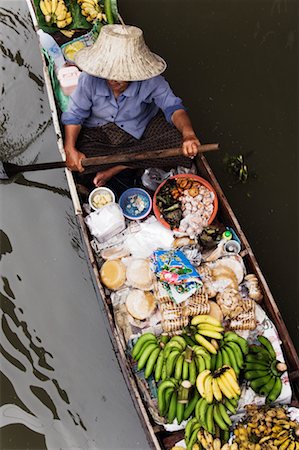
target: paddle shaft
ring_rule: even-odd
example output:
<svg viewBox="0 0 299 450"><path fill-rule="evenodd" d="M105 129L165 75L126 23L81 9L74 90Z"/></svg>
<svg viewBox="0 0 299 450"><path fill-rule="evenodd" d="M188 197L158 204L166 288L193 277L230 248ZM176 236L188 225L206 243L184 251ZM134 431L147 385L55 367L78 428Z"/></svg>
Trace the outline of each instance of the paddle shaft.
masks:
<svg viewBox="0 0 299 450"><path fill-rule="evenodd" d="M88 158L82 160L82 166L85 168L91 166L98 166L110 164L124 164L132 162L165 158L183 156L181 148L172 148L168 149L165 149L153 151L146 151L142 152L106 155ZM67 167L65 161L59 161L57 162L42 163L20 166L4 162L3 165L8 176L10 176L23 172L54 169ZM206 144L199 146L199 152L205 152L219 149L219 144Z"/></svg>

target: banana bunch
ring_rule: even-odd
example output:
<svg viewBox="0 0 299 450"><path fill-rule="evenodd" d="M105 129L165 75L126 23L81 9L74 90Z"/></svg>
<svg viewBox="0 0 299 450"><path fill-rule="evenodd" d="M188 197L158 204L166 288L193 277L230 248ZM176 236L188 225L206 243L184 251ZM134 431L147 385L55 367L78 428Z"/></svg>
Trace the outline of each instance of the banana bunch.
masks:
<svg viewBox="0 0 299 450"><path fill-rule="evenodd" d="M229 331L230 332L225 332L218 351L215 358L213 358L212 362L216 361L215 362L215 367L212 369L218 369L225 365L232 367L237 375L238 377L241 370L244 366L244 359L248 352L248 344L246 340L235 332Z"/></svg>
<svg viewBox="0 0 299 450"><path fill-rule="evenodd" d="M226 365L212 373L211 370L206 369L197 376L196 382L196 386L202 398L206 400L209 405L213 403L214 399L219 402L224 398L231 400L237 398L241 392L240 388L235 371L231 367Z"/></svg>
<svg viewBox="0 0 299 450"><path fill-rule="evenodd" d="M249 347L249 352L245 360L244 376L246 380L248 380L252 389L261 396L266 396L266 402L269 403L274 402L280 395L282 388L281 376L287 369L286 365L277 360L275 351L270 341L264 336L258 336L257 338L261 345L253 345Z"/></svg>
<svg viewBox="0 0 299 450"><path fill-rule="evenodd" d="M219 347L217 341L223 339L223 334L224 329L219 321L213 317L209 315L199 315L193 317L191 321L191 325L190 329L192 333L193 332L196 342L208 350L212 354L216 354ZM210 338L214 341L211 341L206 338Z"/></svg>
<svg viewBox="0 0 299 450"><path fill-rule="evenodd" d="M93 22L96 20L102 20L103 16L102 10L98 0L77 0L77 2L80 6L82 15L85 16L85 17L88 22Z"/></svg>
<svg viewBox="0 0 299 450"><path fill-rule="evenodd" d="M221 439L217 437L217 438L214 437L209 433L205 430L199 430L197 437L198 441L201 445L203 449L214 450L238 450L238 444L234 443L231 445L227 443L226 443L222 445ZM194 445L192 449L193 450L194 450Z"/></svg>
<svg viewBox="0 0 299 450"><path fill-rule="evenodd" d="M231 449L233 450L238 448L237 443L232 447L227 444L230 435L229 431L222 431L216 424L215 431L215 435L213 435L203 428L201 422L195 417L187 422L185 429L185 434L184 439L187 446L187 450L202 450L202 448L212 450L227 450Z"/></svg>
<svg viewBox="0 0 299 450"><path fill-rule="evenodd" d="M184 419L185 405L188 403L189 393L192 386L188 380L182 381L180 382L174 378L170 378L162 381L159 385L157 392L157 399L159 412L161 416L167 416L167 423L173 423L174 419L176 418L179 425Z"/></svg>
<svg viewBox="0 0 299 450"><path fill-rule="evenodd" d="M249 412L245 420L238 424L233 431L234 436L234 440L239 446L240 450L246 449L261 450L265 449L282 450L295 450L299 449L299 423L291 420L287 413L286 409L282 407L262 407L255 405L250 405Z"/></svg>
<svg viewBox="0 0 299 450"><path fill-rule="evenodd" d="M140 370L144 369L145 378L149 378L150 375L154 372L156 381L159 381L161 377L164 360L164 356L163 355L165 346L168 341L168 336L162 335L158 339L154 334L150 333L144 333L137 341L134 346L132 350L132 358L138 362L137 368L140 372Z"/></svg>
<svg viewBox="0 0 299 450"><path fill-rule="evenodd" d="M41 0L39 4L42 12L45 18L45 21L50 25L56 24L58 28L64 28L69 25L72 21L72 17L71 12L69 12L64 1L65 0Z"/></svg>

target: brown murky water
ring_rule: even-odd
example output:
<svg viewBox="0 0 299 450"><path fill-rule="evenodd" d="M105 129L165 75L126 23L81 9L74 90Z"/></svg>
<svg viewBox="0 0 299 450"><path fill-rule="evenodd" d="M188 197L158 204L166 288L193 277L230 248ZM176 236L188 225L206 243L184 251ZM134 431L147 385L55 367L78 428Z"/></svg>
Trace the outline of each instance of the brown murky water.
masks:
<svg viewBox="0 0 299 450"><path fill-rule="evenodd" d="M147 44L169 62L166 76L176 93L183 98L202 142L221 142L221 153L207 156L250 242L276 301L280 308L294 342L298 346L298 157L297 110L298 74L296 58L298 47L298 2L287 0L199 0L188 1L166 0L119 0L119 8L125 22L143 27ZM2 422L1 445L2 449L49 448L147 449L146 441L112 350L104 316L97 300L74 215L64 173L60 170L21 175L14 180L0 183L1 231L1 306L2 310L1 403ZM59 157L42 75L37 43L25 1L6 1L0 0L1 44L1 79L0 140L1 156L22 164L55 160ZM225 153L245 155L250 171L257 174L245 184L236 183L226 172L222 160Z"/></svg>

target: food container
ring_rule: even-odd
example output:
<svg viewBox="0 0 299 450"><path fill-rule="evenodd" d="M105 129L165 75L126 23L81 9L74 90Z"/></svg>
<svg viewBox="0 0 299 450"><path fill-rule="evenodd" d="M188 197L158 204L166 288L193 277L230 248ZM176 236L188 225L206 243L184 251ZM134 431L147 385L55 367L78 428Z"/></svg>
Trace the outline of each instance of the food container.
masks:
<svg viewBox="0 0 299 450"><path fill-rule="evenodd" d="M175 179L175 180L180 179L188 179L197 181L209 190L214 193L213 207L213 211L209 219L208 224L211 224L215 218L218 210L218 200L216 192L212 186L208 181L201 177L193 174L177 174L167 179L161 183L155 192L153 199L153 211L158 221L167 228L169 229L171 228L169 224L163 217L161 213L157 204L157 196L159 192L164 185L168 180Z"/></svg>
<svg viewBox="0 0 299 450"><path fill-rule="evenodd" d="M88 201L91 208L96 211L96 210L100 209L110 203L114 203L115 201L115 196L112 190L106 187L100 187L96 188L90 193Z"/></svg>
<svg viewBox="0 0 299 450"><path fill-rule="evenodd" d="M78 80L81 72L79 70L76 66L65 66L58 70L57 77L59 81L61 88L65 96L70 96L75 89L78 83Z"/></svg>
<svg viewBox="0 0 299 450"><path fill-rule="evenodd" d="M127 190L120 196L119 203L125 217L131 220L138 220L143 219L148 216L152 208L152 200L150 196L144 189L138 188L131 188Z"/></svg>

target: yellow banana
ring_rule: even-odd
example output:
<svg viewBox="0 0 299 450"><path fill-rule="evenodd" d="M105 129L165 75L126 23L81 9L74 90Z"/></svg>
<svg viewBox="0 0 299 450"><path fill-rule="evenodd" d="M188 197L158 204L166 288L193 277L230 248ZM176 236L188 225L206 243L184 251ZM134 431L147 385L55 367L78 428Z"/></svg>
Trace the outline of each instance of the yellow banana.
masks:
<svg viewBox="0 0 299 450"><path fill-rule="evenodd" d="M289 446L291 442L291 439L289 438L283 442L279 447L279 450L286 450Z"/></svg>
<svg viewBox="0 0 299 450"><path fill-rule="evenodd" d="M218 384L220 389L225 396L229 399L232 399L236 397L236 395L234 391L231 388L229 384L222 374L220 377L216 378Z"/></svg>
<svg viewBox="0 0 299 450"><path fill-rule="evenodd" d="M65 10L66 12L66 8L65 5L63 1L59 1L57 5L56 9L54 13L56 16L57 17L61 15Z"/></svg>
<svg viewBox="0 0 299 450"><path fill-rule="evenodd" d="M213 445L213 449L216 450L221 450L221 442L219 438L215 438L217 439L214 439L212 445Z"/></svg>
<svg viewBox="0 0 299 450"><path fill-rule="evenodd" d="M52 14L54 14L56 10L58 4L58 0L52 0L51 5L51 10Z"/></svg>
<svg viewBox="0 0 299 450"><path fill-rule="evenodd" d="M206 400L208 404L211 404L213 402L214 394L213 396L212 381L213 379L211 374L210 374L205 378L204 387L204 391Z"/></svg>
<svg viewBox="0 0 299 450"><path fill-rule="evenodd" d="M52 5L50 0L44 0L44 4L47 11L47 14L50 15L51 15L52 11Z"/></svg>
<svg viewBox="0 0 299 450"><path fill-rule="evenodd" d="M217 327L221 327L222 326L220 322L216 319L213 317L209 315L197 315L199 316L194 316L191 321L191 324L196 326L197 325L204 323L205 323L217 326Z"/></svg>
<svg viewBox="0 0 299 450"><path fill-rule="evenodd" d="M196 380L196 386L199 392L202 397L205 397L204 384L206 379L211 373L211 371L207 369L205 370L199 374Z"/></svg>
<svg viewBox="0 0 299 450"><path fill-rule="evenodd" d="M220 389L216 379L214 378L213 377L212 384L213 395L217 401L221 401L222 399L222 393Z"/></svg>
<svg viewBox="0 0 299 450"><path fill-rule="evenodd" d="M230 368L226 371L232 375L236 382L238 382L237 376L235 371L232 367L228 366L226 366ZM224 365L223 367L225 367Z"/></svg>
<svg viewBox="0 0 299 450"><path fill-rule="evenodd" d="M66 19L65 20L59 21L56 22L58 28L63 28L69 25L72 21L72 17Z"/></svg>
<svg viewBox="0 0 299 450"><path fill-rule="evenodd" d="M71 18L72 16L70 11L69 10L66 14L66 18Z"/></svg>
<svg viewBox="0 0 299 450"><path fill-rule="evenodd" d="M41 0L39 5L42 12L44 16L50 15L49 14L49 13L45 5L45 4L44 0Z"/></svg>
<svg viewBox="0 0 299 450"><path fill-rule="evenodd" d="M230 372L231 371L226 371L222 376L228 381L229 385L233 391L234 391L236 395L240 395L241 393L240 387L233 376Z"/></svg>
<svg viewBox="0 0 299 450"><path fill-rule="evenodd" d="M288 449L289 450L295 450L296 445L294 441L293 441L289 444Z"/></svg>
<svg viewBox="0 0 299 450"><path fill-rule="evenodd" d="M62 21L66 19L67 18L67 14L66 11L63 11L62 13L56 16L56 21Z"/></svg>
<svg viewBox="0 0 299 450"><path fill-rule="evenodd" d="M197 342L204 347L210 352L208 353L217 354L217 351L213 345L203 336L198 333L196 333L194 337Z"/></svg>

